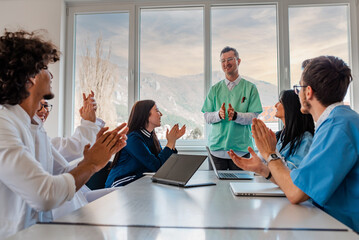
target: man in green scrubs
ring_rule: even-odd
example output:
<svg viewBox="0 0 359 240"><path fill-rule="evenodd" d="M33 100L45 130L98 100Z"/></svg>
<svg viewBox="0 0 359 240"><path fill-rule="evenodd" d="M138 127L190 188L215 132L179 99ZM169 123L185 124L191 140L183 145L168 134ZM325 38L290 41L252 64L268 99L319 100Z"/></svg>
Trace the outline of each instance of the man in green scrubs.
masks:
<svg viewBox="0 0 359 240"><path fill-rule="evenodd" d="M238 68L241 60L236 49L227 46L220 52L220 60L222 68L225 74L225 79L212 86L207 96L202 108L206 122L210 125L208 143L213 159L218 170L237 170L239 169L231 160L227 153L231 148L240 156L246 157L250 156L247 150L248 146L253 147L253 142L251 134L251 129L252 119L257 117L262 112L262 108L257 88L254 84L244 79L239 75Z"/></svg>

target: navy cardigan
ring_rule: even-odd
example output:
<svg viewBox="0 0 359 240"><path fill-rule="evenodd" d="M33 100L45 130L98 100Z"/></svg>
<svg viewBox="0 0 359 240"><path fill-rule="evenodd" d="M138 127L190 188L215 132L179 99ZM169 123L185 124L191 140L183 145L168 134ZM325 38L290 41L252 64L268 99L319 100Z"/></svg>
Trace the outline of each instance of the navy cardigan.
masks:
<svg viewBox="0 0 359 240"><path fill-rule="evenodd" d="M117 163L111 170L105 184L106 188L119 186L123 186L143 176L143 173L148 172L156 172L163 164L173 153L177 153L177 150L173 150L167 147L163 148L160 153L156 153L154 141L151 133L144 129L140 129L132 132L128 135L127 144L117 155L116 153L116 158L119 158Z"/></svg>

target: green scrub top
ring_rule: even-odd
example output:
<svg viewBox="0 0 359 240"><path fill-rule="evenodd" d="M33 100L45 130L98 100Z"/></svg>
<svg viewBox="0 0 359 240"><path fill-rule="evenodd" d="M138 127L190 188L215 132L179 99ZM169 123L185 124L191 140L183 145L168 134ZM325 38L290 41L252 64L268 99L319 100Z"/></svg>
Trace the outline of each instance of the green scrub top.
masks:
<svg viewBox="0 0 359 240"><path fill-rule="evenodd" d="M242 78L238 84L230 91L227 86L224 79L223 80L212 86L208 94L201 110L203 113L208 112L214 112L219 110L224 101L226 109L227 111L230 102L236 112L246 113L247 112L259 113L263 112L258 91L254 84ZM227 151L231 149L235 151L240 151L247 152L248 145L253 148L253 141L251 131L251 125L243 125L236 123L233 121L228 121L228 115L226 111L226 118L216 123L210 125L208 144L209 147L212 151L223 150Z"/></svg>

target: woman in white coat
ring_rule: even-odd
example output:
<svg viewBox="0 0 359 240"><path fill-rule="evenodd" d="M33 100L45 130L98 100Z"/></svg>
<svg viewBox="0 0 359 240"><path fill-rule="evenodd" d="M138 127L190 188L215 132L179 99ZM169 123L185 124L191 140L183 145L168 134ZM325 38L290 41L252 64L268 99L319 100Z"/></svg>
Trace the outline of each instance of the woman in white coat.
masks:
<svg viewBox="0 0 359 240"><path fill-rule="evenodd" d="M105 123L102 119L96 117L96 113L97 105L94 96L94 94L91 90L91 94L87 96L83 93L83 105L80 110L81 121L80 125L76 128L74 133L72 136L64 138L65 137L55 137L51 139L51 143L66 160L70 162L79 158L82 157L84 146L89 143L92 145L96 139L96 135L101 128L104 127ZM45 122L52 108L52 104L48 104L47 100L42 100L40 108L36 113L43 123Z"/></svg>

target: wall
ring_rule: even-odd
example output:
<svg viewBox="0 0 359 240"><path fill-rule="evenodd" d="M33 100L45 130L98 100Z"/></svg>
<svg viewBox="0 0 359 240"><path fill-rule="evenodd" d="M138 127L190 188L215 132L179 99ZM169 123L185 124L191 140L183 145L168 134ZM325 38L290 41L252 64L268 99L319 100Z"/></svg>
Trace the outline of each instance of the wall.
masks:
<svg viewBox="0 0 359 240"><path fill-rule="evenodd" d="M46 29L48 32L48 36L52 41L52 42L59 47L61 52L64 53L65 45L65 13L65 4L63 0L0 0L0 31L2 36L5 27L12 32L21 28L30 31L41 29ZM63 104L64 74L63 53L62 55L62 60L55 64L50 65L49 68L53 75L52 88L56 96L57 97L49 102L54 105L54 107L45 126L50 136L58 136L63 134Z"/></svg>

